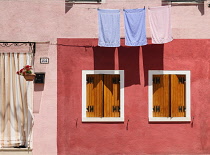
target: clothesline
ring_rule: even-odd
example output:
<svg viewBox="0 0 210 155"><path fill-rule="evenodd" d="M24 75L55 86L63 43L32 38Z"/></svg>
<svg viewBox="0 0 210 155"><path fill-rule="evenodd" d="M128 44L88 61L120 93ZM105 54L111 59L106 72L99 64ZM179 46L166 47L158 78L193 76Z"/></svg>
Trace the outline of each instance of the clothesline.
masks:
<svg viewBox="0 0 210 155"><path fill-rule="evenodd" d="M91 9L95 10L102 9L108 9L106 8L95 8L81 7L74 7L77 8L81 8L91 10ZM117 10L123 11L125 9L130 9L128 8L121 8L123 9L119 9ZM72 8L72 6L71 6L67 6L65 7ZM134 9L138 9L139 8L134 8ZM140 8L142 7L138 7ZM142 8L144 8L143 6ZM117 9L116 7L115 9Z"/></svg>
<svg viewBox="0 0 210 155"><path fill-rule="evenodd" d="M94 9L98 10L102 9L106 9L107 8L103 8L97 7L99 8L86 8L89 9ZM131 9L139 9L141 8L144 9L142 8L146 9L146 7L144 5L143 7L133 8ZM125 9L129 9L124 7L122 8L124 9L120 9L114 8L121 11L124 11ZM149 10L149 7L148 8ZM114 10L114 9L113 8L113 10Z"/></svg>
<svg viewBox="0 0 210 155"><path fill-rule="evenodd" d="M120 10L118 9L98 9L99 31L99 36L98 45L104 47L119 47L120 45ZM147 44L146 34L145 21L146 14L145 13L146 9L145 8L142 8L138 9L124 9L124 15L125 37L125 45L130 46L143 46ZM152 43L155 44L162 44L167 43L173 40L171 31L170 16L170 10L171 6L160 6L158 7L151 7L148 9L148 13L150 28L152 36Z"/></svg>
<svg viewBox="0 0 210 155"><path fill-rule="evenodd" d="M147 6L143 5L145 6L134 7L136 8L131 7L133 8L129 8L123 7L122 9L114 8L109 8L95 7L92 8L88 7L80 7L76 6L75 8L81 8L91 10L91 9L95 10L104 9L112 9L110 10L114 9L112 10L118 9L116 10L124 11L126 9L144 9L142 8L147 9L149 9L151 7L160 7L158 6ZM74 6L65 6L71 8ZM172 5L167 5L170 6Z"/></svg>

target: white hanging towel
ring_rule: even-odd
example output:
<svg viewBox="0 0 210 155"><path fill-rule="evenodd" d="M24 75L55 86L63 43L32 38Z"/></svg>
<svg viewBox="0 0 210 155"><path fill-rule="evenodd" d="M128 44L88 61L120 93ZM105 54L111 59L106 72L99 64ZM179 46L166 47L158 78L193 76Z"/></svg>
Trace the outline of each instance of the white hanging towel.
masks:
<svg viewBox="0 0 210 155"><path fill-rule="evenodd" d="M107 47L119 47L120 45L120 10L114 9L98 9L98 13L99 31L99 37L98 46Z"/></svg>
<svg viewBox="0 0 210 155"><path fill-rule="evenodd" d="M150 27L152 38L152 43L155 44L160 44L167 43L173 40L172 35L171 26L170 11L171 7L169 6L161 6L157 7L153 7L148 9L149 19Z"/></svg>

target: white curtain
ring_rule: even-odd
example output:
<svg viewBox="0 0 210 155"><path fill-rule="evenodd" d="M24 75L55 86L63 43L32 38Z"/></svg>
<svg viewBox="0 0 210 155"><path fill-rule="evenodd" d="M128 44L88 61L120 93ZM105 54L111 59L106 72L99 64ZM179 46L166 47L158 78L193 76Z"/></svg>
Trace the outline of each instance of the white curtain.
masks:
<svg viewBox="0 0 210 155"><path fill-rule="evenodd" d="M32 59L32 53L0 53L0 147L17 147L24 146L28 147L30 142L32 123L33 119L32 118L32 114L33 90L33 82L25 81L24 77L16 74L16 72L22 68L26 65L31 65Z"/></svg>

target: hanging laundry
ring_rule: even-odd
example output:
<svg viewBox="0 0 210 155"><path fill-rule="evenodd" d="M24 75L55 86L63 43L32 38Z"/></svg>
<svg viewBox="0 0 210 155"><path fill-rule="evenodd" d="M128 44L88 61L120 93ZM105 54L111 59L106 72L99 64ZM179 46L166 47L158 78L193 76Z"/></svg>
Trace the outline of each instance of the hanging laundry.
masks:
<svg viewBox="0 0 210 155"><path fill-rule="evenodd" d="M155 44L160 44L167 43L173 40L172 35L171 28L170 11L171 6L161 6L159 7L153 7L148 9L149 19L150 27L152 38L152 43Z"/></svg>
<svg viewBox="0 0 210 155"><path fill-rule="evenodd" d="M125 33L125 45L130 46L139 46L146 45L147 43L146 33L145 22L145 8L141 9L124 9L124 15Z"/></svg>
<svg viewBox="0 0 210 155"><path fill-rule="evenodd" d="M99 31L99 35L98 46L107 47L119 47L120 45L120 10L116 9L98 9L98 13Z"/></svg>

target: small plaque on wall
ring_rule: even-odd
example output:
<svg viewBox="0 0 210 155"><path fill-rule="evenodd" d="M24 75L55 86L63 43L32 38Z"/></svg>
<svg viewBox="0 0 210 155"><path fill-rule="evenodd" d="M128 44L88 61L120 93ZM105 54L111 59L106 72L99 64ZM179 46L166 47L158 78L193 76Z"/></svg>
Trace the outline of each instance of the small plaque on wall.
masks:
<svg viewBox="0 0 210 155"><path fill-rule="evenodd" d="M40 60L40 64L49 64L49 58L47 57L41 57Z"/></svg>

